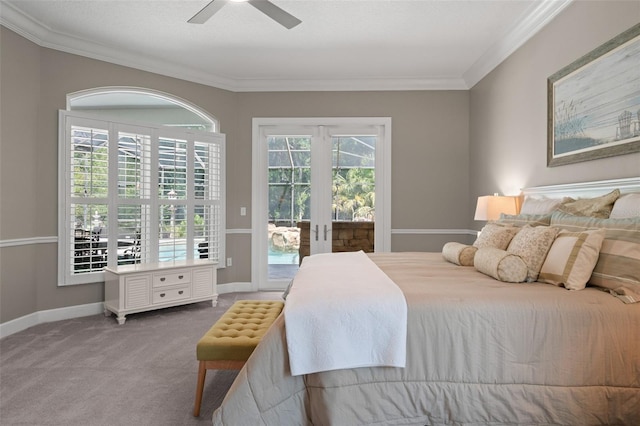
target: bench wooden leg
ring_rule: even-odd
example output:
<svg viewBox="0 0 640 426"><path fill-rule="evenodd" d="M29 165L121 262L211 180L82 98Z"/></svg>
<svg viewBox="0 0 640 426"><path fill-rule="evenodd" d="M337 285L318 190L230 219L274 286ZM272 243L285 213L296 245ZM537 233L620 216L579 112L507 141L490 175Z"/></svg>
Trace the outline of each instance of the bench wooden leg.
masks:
<svg viewBox="0 0 640 426"><path fill-rule="evenodd" d="M199 361L198 377L197 382L194 411L194 416L199 417L201 405L206 374L206 361Z"/></svg>
<svg viewBox="0 0 640 426"><path fill-rule="evenodd" d="M199 361L199 366L197 384L194 408L194 416L198 417L200 413L202 397L206 375L206 371L209 369L220 370L241 370L246 361L242 360L215 360L203 361Z"/></svg>

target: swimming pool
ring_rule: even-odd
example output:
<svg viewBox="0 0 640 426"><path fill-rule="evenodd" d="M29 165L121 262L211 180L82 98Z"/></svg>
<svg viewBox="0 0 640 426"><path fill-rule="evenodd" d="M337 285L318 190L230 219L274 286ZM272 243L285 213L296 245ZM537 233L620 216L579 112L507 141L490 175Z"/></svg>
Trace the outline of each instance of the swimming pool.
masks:
<svg viewBox="0 0 640 426"><path fill-rule="evenodd" d="M159 261L162 262L177 260L182 260L186 259L187 250L186 249L186 243L170 244L161 242L159 248ZM268 264L289 265L299 265L299 252L286 252L274 251L271 247L268 251ZM198 259L200 254L197 249L197 244L193 254L193 259Z"/></svg>
<svg viewBox="0 0 640 426"><path fill-rule="evenodd" d="M275 251L269 248L268 253L268 264L271 265L276 264L295 265L299 264L299 252L283 252Z"/></svg>

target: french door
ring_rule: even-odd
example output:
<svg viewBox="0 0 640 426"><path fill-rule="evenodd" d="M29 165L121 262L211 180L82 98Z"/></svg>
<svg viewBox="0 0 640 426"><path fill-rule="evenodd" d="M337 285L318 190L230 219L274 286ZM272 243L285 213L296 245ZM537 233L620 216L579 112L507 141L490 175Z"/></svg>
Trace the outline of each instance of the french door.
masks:
<svg viewBox="0 0 640 426"><path fill-rule="evenodd" d="M284 289L294 276L303 257L318 253L363 250L389 251L389 239L390 193L390 118L330 118L326 119L254 119L252 250L252 287L259 290Z"/></svg>

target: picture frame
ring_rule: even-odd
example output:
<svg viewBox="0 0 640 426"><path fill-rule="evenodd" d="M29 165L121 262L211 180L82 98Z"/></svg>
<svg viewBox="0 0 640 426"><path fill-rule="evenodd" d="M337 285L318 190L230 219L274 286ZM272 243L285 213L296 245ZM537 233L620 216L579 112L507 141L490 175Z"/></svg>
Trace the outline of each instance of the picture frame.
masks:
<svg viewBox="0 0 640 426"><path fill-rule="evenodd" d="M547 81L548 117L547 166L551 167L631 153L640 151L640 24L637 24L549 77Z"/></svg>

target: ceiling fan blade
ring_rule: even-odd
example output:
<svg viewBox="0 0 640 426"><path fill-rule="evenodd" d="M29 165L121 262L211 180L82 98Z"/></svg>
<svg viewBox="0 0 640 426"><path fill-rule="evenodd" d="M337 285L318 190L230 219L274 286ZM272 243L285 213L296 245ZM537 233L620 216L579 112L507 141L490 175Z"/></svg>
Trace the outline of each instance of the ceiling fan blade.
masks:
<svg viewBox="0 0 640 426"><path fill-rule="evenodd" d="M229 0L213 0L197 13L190 19L187 21L190 23L199 24L203 24L223 7Z"/></svg>
<svg viewBox="0 0 640 426"><path fill-rule="evenodd" d="M302 22L302 21L290 14L274 4L267 0L247 0L250 4L262 12L288 29L290 29L296 26Z"/></svg>

